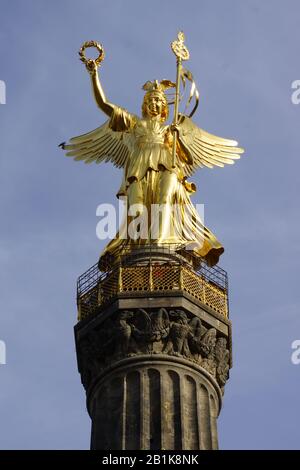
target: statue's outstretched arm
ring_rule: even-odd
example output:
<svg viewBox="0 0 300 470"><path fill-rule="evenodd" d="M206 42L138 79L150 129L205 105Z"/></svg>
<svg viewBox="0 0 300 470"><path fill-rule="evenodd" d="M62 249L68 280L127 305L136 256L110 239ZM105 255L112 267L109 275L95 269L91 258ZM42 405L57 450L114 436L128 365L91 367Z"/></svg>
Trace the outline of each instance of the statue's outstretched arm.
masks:
<svg viewBox="0 0 300 470"><path fill-rule="evenodd" d="M97 70L97 66L94 60L89 60L86 65L86 67L90 75L91 79L92 87L95 99L98 106L105 114L111 117L112 113L114 109L114 105L108 102L107 100L101 84L99 78Z"/></svg>

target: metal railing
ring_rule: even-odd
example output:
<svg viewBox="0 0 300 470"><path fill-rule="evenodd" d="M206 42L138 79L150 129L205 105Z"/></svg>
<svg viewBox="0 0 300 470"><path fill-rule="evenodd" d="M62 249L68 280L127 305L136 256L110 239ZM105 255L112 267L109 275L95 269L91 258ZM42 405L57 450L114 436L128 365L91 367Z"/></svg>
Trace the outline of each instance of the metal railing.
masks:
<svg viewBox="0 0 300 470"><path fill-rule="evenodd" d="M218 266L209 267L203 259L196 257L197 268L192 268L193 258L187 262L181 254L172 250L147 251L144 246L142 250L131 251L128 255L123 253L116 263L104 272L101 272L97 263L78 278L77 289L78 318L80 320L94 313L97 308L106 304L118 295L138 297L148 294L152 296L164 294L170 295L185 292L224 316L228 318L228 285L227 272ZM157 262L157 256L168 255L164 260ZM137 254L140 258L141 252L144 256L144 261L137 261Z"/></svg>

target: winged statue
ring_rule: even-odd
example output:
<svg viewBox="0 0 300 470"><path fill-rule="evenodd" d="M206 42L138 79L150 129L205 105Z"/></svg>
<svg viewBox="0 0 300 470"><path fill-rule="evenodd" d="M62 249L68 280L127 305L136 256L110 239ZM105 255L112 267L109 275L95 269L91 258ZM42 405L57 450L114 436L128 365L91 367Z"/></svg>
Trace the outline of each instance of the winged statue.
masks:
<svg viewBox="0 0 300 470"><path fill-rule="evenodd" d="M116 197L126 198L127 210L124 222L113 240L109 242L101 256L113 255L132 245L152 244L182 246L191 249L206 260L209 266L216 264L224 249L213 233L204 225L201 218L191 200L191 196L196 190L196 185L187 179L199 168L205 167L212 168L234 163L243 152L236 141L215 136L199 128L187 114L178 114L171 124L167 123L169 115L170 101L166 91L171 88L176 88L176 96L178 104L178 79L176 84L168 80L148 81L143 87L145 94L143 99L141 117L131 113L107 100L100 81L97 60L89 59L84 62L90 75L93 93L98 107L109 118L103 125L86 134L71 138L69 142L61 144L67 156L87 164L94 163L111 162L115 167L123 169L123 180ZM140 237L123 236L124 224L127 228L135 221L140 233ZM181 69L181 78L192 78L185 69ZM141 227L141 221L146 219L148 223ZM159 212L154 212L153 207L159 207Z"/></svg>

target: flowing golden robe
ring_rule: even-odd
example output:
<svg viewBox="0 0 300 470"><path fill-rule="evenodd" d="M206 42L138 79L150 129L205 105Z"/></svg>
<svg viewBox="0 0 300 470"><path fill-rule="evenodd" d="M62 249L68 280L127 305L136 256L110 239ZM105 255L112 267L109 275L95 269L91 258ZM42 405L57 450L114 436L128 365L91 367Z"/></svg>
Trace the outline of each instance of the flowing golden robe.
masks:
<svg viewBox="0 0 300 470"><path fill-rule="evenodd" d="M156 243L160 245L170 244L191 249L206 259L209 265L215 265L224 249L213 234L203 224L200 217L190 199L190 194L196 190L194 183L188 183L185 178L184 166L189 164L189 159L179 139L175 169L172 165L172 135L169 126L164 125L160 120L148 119L141 119L121 108L114 106L114 110L108 124L109 128L113 131L123 133L123 137L129 150L129 155L124 170L123 180L117 196L126 196L129 210L135 204L143 205L146 209L148 216L148 231L146 237L136 239L120 237L120 232L124 234L124 224L116 236L107 246L101 256L102 259L111 254L122 253L122 249L127 249L129 245L142 245L152 243ZM151 220L151 208L154 203L162 206L162 219L159 224L158 235L153 238L153 220ZM127 228L130 218L126 217L124 222Z"/></svg>

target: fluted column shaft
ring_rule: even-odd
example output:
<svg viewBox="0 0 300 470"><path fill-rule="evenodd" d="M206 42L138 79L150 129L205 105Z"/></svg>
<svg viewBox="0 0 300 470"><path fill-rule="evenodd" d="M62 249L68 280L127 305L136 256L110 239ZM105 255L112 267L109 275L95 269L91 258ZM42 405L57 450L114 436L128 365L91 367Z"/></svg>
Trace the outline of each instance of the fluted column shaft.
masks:
<svg viewBox="0 0 300 470"><path fill-rule="evenodd" d="M189 364L186 360L179 358L171 359L163 355L153 355L126 359L121 362L95 381L88 395L88 407L92 420L92 431L91 448L96 450L119 449L125 450L138 449L157 450L161 449L168 450L183 450L218 449L217 430L217 418L221 405L221 392L218 385L205 370L198 366Z"/></svg>

